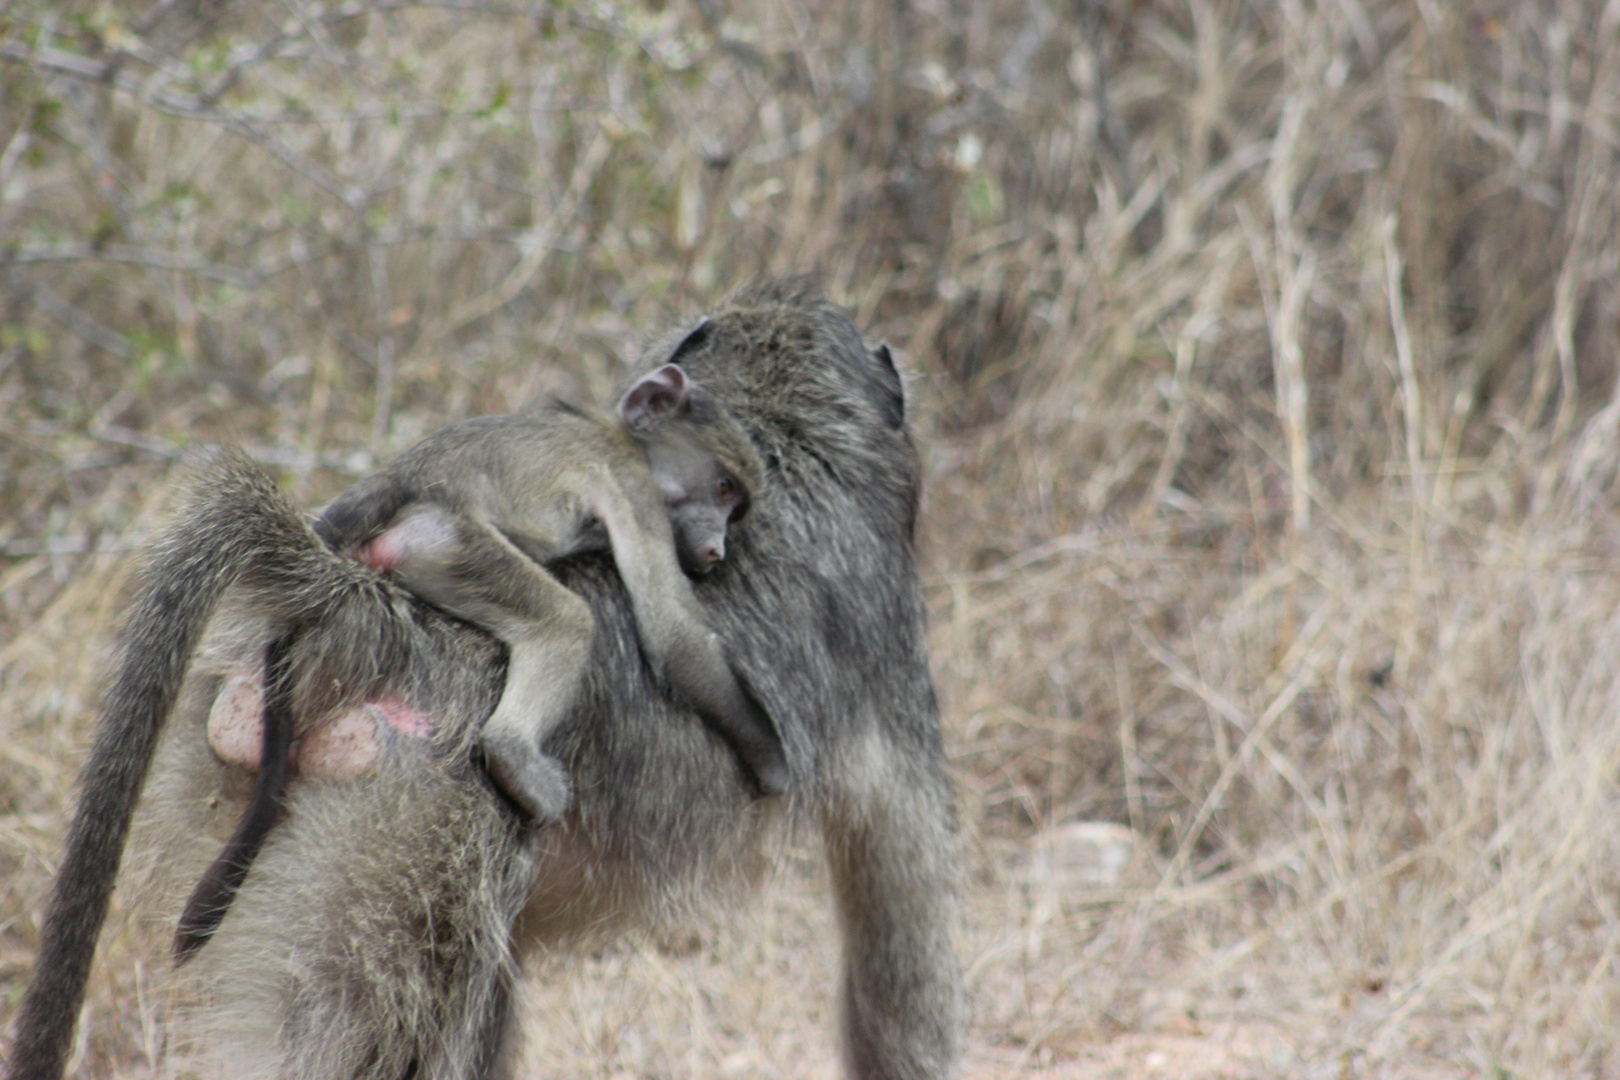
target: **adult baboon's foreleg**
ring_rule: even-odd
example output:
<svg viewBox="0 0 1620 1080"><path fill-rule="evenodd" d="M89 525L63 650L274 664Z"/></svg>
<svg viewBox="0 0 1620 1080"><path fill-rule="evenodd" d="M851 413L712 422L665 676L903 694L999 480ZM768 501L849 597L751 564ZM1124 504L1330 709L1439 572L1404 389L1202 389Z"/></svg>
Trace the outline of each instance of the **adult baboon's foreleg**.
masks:
<svg viewBox="0 0 1620 1080"><path fill-rule="evenodd" d="M823 827L843 936L842 1027L849 1075L862 1080L938 1080L958 1074L963 1003L962 979L952 942L957 906L955 843L949 791L937 747L896 748L884 734L874 730L859 740L837 768L823 807Z"/></svg>

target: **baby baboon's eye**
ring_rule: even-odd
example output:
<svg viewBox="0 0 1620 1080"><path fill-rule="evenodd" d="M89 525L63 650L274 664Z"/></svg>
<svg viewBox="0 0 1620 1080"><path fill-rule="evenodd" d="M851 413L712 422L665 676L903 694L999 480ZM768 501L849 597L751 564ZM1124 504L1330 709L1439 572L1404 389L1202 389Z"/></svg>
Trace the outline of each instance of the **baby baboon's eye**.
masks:
<svg viewBox="0 0 1620 1080"><path fill-rule="evenodd" d="M717 482L715 491L718 498L723 501L729 501L738 495L739 486L732 477L723 477Z"/></svg>

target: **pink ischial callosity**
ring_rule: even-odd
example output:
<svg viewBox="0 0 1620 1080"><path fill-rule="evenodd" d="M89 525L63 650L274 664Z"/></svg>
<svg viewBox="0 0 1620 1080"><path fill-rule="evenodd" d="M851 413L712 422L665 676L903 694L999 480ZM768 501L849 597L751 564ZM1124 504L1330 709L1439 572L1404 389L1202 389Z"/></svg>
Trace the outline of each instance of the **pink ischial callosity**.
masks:
<svg viewBox="0 0 1620 1080"><path fill-rule="evenodd" d="M378 701L366 703L362 708L371 711L376 717L403 734L424 739L432 737L435 729L431 716L408 706L399 697L389 697Z"/></svg>
<svg viewBox="0 0 1620 1080"><path fill-rule="evenodd" d="M208 743L216 755L227 763L257 770L260 760L262 741L263 692L260 680L256 676L234 675L228 678L216 697L207 722Z"/></svg>
<svg viewBox="0 0 1620 1080"><path fill-rule="evenodd" d="M371 773L382 750L377 718L367 705L361 705L342 714L312 730L294 745L292 759L298 774L306 778L336 780L352 779Z"/></svg>
<svg viewBox="0 0 1620 1080"><path fill-rule="evenodd" d="M291 759L295 771L308 778L338 780L359 778L373 770L382 751L381 724L412 738L430 738L434 731L432 718L394 696L356 706L317 727L293 745ZM213 752L225 763L256 771L260 765L263 731L263 689L260 675L237 674L229 677L217 695L207 722L207 739Z"/></svg>

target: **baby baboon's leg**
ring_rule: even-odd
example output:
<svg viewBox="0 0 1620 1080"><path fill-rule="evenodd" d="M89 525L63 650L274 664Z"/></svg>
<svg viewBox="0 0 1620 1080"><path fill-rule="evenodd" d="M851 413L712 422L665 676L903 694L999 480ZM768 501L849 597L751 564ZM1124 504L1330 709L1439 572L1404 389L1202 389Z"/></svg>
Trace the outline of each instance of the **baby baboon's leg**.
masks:
<svg viewBox="0 0 1620 1080"><path fill-rule="evenodd" d="M873 727L855 739L831 765L829 789L822 810L824 834L842 930L843 950L842 1024L849 1076L860 1078L919 1077L942 1078L954 1076L963 1008L962 977L952 944L956 899L953 822L948 783L937 746L896 747L888 741L893 735Z"/></svg>
<svg viewBox="0 0 1620 1080"><path fill-rule="evenodd" d="M571 793L568 778L560 763L540 750L542 739L569 713L579 692L595 623L585 602L540 571L534 578L550 588L538 587L535 593L558 592L544 605L545 617L539 628L529 627L523 635L495 630L507 642L510 652L506 682L499 703L483 727L480 739L491 774L502 789L540 822L556 820L566 811Z"/></svg>
<svg viewBox="0 0 1620 1080"><path fill-rule="evenodd" d="M481 738L490 772L502 790L541 822L556 820L566 811L570 795L567 776L560 764L540 751L541 740L569 712L577 696L595 625L589 606L489 525L430 504L410 512L372 545L386 553L385 562L407 588L453 614L487 630L506 643L510 652L505 686L498 705L484 725Z"/></svg>

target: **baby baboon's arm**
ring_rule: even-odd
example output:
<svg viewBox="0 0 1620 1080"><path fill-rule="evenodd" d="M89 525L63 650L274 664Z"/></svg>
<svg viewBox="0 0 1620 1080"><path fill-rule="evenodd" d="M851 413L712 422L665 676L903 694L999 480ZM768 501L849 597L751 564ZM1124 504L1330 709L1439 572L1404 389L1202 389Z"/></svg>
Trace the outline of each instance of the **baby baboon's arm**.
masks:
<svg viewBox="0 0 1620 1080"><path fill-rule="evenodd" d="M763 796L781 795L789 789L790 777L782 742L772 720L726 659L718 638L705 624L690 584L679 565L662 499L655 492L630 497L619 484L602 484L594 495L592 508L608 533L614 559L632 602L639 635L653 663L667 681L708 718L741 759Z"/></svg>

